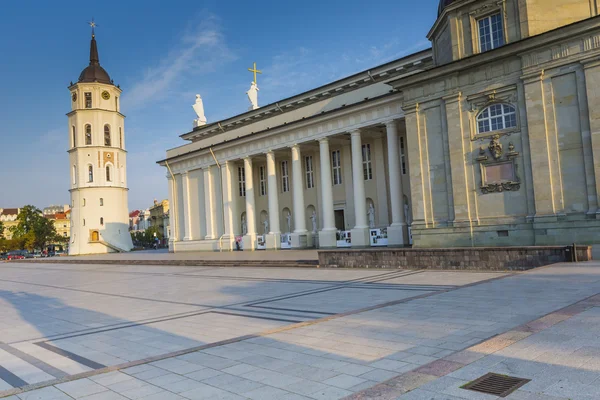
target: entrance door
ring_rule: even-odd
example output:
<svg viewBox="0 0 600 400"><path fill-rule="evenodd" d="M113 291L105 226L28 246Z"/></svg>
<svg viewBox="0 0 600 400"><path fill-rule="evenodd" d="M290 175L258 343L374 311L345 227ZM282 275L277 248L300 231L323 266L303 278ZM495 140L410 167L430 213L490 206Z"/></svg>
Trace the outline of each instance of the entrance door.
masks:
<svg viewBox="0 0 600 400"><path fill-rule="evenodd" d="M345 229L345 223L344 210L335 210L334 213L335 219L335 223L337 230L342 231L346 230Z"/></svg>

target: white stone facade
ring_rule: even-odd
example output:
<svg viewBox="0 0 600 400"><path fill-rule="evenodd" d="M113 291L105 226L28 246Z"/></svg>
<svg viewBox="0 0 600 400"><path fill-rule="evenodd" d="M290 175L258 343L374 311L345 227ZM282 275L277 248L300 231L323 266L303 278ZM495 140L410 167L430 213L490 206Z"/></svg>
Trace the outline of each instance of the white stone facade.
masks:
<svg viewBox="0 0 600 400"><path fill-rule="evenodd" d="M600 30L596 7L583 15L581 3L589 4L589 0L555 0L555 6L575 7L577 19L554 17L545 28L525 11L541 12L535 0L456 0L442 10L429 35L435 50L427 50L222 121L201 126L181 136L192 143L167 151L167 159L158 162L167 167L171 200L172 232L170 244L171 251L235 249L240 236L244 250L343 246L362 247L382 245L427 247L532 245L600 242L600 118L600 102L595 83L600 81ZM477 38L478 27L488 22L499 24L494 50L484 51L486 37Z"/></svg>

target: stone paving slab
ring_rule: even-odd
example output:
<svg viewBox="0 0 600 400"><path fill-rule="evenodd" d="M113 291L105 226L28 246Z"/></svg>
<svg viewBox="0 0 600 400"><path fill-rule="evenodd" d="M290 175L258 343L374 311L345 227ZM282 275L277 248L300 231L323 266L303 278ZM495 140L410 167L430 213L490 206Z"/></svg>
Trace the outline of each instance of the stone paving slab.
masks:
<svg viewBox="0 0 600 400"><path fill-rule="evenodd" d="M397 392L391 397L383 393L364 398L397 398L409 386L415 389L406 394L407 398L483 398L465 395L455 384L467 381L457 374L473 365L486 367L493 365L498 352L527 340L546 329L571 321L562 317L575 314L582 304L595 306L593 298L572 307L568 306L600 291L600 271L595 264L556 266L488 282L432 293L391 304L281 327L270 331L150 363L101 375L92 374L87 379L107 389L91 395L106 399L125 397L125 392L138 393L148 399L157 398L284 398L335 399L358 393L369 387L381 388L380 381ZM487 356L470 361L473 346ZM543 324L529 323L563 307L562 312L542 318ZM568 335L564 332L545 339L557 342ZM589 358L596 349L574 349ZM389 385L399 374L404 377L393 385ZM21 398L37 391L16 394ZM85 383L86 391L97 386Z"/></svg>

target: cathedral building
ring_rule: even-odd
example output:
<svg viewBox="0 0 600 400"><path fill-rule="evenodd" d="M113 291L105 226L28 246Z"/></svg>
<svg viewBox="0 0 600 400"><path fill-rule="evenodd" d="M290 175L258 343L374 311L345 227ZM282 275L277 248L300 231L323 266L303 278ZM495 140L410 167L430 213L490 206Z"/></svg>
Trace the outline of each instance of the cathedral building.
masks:
<svg viewBox="0 0 600 400"><path fill-rule="evenodd" d="M600 242L600 23L598 0L440 0L438 14L428 35L433 47L340 80L218 122L195 124L194 129L180 136L189 143L167 151L166 158L157 163L166 167L170 191L172 234L170 240L171 251L233 249L240 245L244 250L317 247L321 248L382 246L445 247L539 245Z"/></svg>
<svg viewBox="0 0 600 400"><path fill-rule="evenodd" d="M77 82L69 86L72 110L68 113L70 148L68 152L71 166L70 180L71 206L71 228L69 248L69 255L130 251L133 247L129 230L128 203L128 191L126 177L126 159L124 121L125 116L120 112L119 98L122 92L120 88L114 85L107 72L100 66L96 40L92 30L89 65L82 71Z"/></svg>

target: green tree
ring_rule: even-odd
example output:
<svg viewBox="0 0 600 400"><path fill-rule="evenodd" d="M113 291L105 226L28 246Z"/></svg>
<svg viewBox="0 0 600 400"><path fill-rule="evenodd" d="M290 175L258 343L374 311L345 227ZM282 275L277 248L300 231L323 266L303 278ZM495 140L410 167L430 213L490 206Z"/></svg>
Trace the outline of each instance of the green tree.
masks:
<svg viewBox="0 0 600 400"><path fill-rule="evenodd" d="M4 239L5 238L4 233L4 225L2 221L0 221L0 239Z"/></svg>
<svg viewBox="0 0 600 400"><path fill-rule="evenodd" d="M18 224L12 228L13 238L20 242L20 248L25 248L29 250L38 249L42 249L56 240L58 236L55 229L53 222L43 216L41 211L32 205L27 205L21 209L17 217Z"/></svg>

